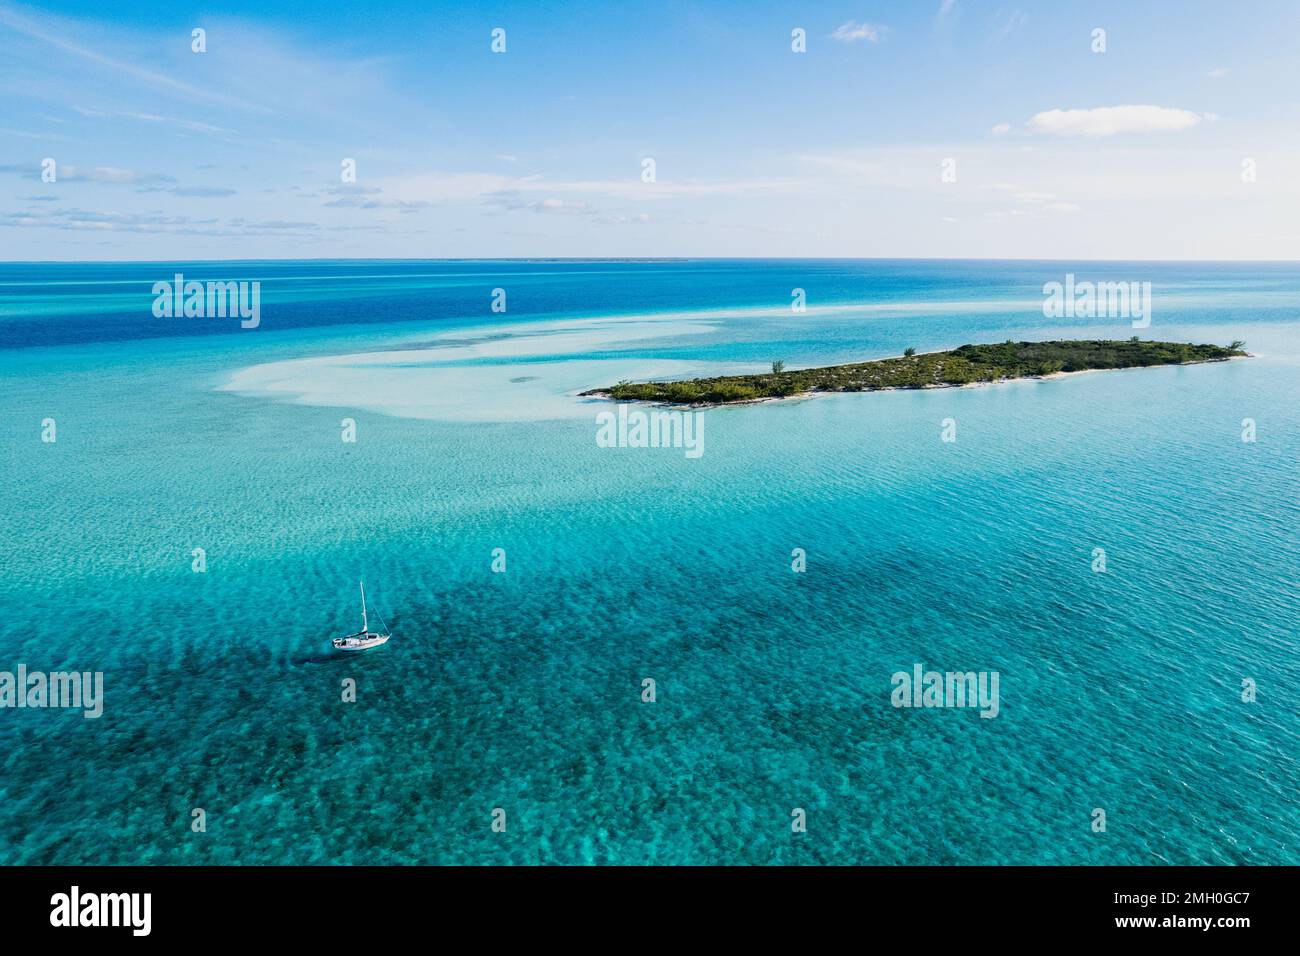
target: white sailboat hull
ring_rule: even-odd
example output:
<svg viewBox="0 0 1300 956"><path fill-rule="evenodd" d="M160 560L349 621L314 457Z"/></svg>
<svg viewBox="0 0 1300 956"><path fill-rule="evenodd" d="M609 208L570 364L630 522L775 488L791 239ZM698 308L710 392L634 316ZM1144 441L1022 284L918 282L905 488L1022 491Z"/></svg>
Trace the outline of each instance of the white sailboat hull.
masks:
<svg viewBox="0 0 1300 956"><path fill-rule="evenodd" d="M351 635L340 638L335 638L332 642L334 648L343 651L359 651L382 645L388 641L391 635L384 635L369 633L358 635Z"/></svg>

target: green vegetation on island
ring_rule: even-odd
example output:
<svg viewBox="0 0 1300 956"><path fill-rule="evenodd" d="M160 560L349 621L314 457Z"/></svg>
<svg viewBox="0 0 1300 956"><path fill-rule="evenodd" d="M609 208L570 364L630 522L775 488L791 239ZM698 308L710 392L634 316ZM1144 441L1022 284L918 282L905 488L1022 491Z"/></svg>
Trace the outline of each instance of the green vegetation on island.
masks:
<svg viewBox="0 0 1300 956"><path fill-rule="evenodd" d="M949 351L920 354L909 348L904 356L836 366L787 371L783 361L773 361L771 373L704 378L685 381L624 383L580 393L623 401L641 401L674 404L722 404L821 392L849 392L960 386L1099 369L1114 369L1220 361L1247 355L1240 340L1228 347L1139 340L1136 336L1128 340L1084 340L965 345Z"/></svg>

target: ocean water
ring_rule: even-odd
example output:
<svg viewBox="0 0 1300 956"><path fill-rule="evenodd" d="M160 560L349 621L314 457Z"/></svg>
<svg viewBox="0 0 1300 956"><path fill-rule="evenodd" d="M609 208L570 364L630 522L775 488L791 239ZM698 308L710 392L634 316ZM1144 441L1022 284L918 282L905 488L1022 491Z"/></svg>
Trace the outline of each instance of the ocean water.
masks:
<svg viewBox="0 0 1300 956"><path fill-rule="evenodd" d="M1300 265L1268 264L692 260L643 262L271 262L0 266L0 457L11 482L0 519L0 669L103 671L105 713L0 709L0 863L582 863L1247 864L1300 862L1300 657ZM705 411L705 453L597 447L594 402L575 393L618 380L824 364L1012 338L1130 337L1127 319L1044 320L1041 287L1072 272L1080 279L1152 281L1154 317L1143 338L1246 344L1256 357L1229 363L1097 373L976 388L831 396ZM242 331L233 319L154 319L151 286L174 275L261 281L261 327ZM1000 714L891 707L891 675L914 666L1000 674ZM359 577L395 636L383 649L340 657L328 639L357 629ZM492 289L508 291L507 312L491 312ZM807 833L791 832L792 809L807 811ZM806 289L808 311L791 312L793 288ZM807 572L791 572L792 549L806 550ZM57 421L57 442L41 442L43 419ZM341 441L342 419L356 420L357 442ZM206 811L207 832L191 832L193 809ZM946 418L957 422L957 442L939 440ZM196 547L206 549L206 573L190 570ZM643 679L656 681L656 702L641 702ZM1094 548L1106 550L1107 572L1092 571ZM1093 809L1106 810L1106 832L1092 832ZM1242 680L1255 681L1258 700L1242 702Z"/></svg>

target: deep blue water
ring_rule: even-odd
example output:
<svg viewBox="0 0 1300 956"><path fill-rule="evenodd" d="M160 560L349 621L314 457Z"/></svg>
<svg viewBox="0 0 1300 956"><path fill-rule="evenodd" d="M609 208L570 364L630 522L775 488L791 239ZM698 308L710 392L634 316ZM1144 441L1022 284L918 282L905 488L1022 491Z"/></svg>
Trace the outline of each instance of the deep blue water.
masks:
<svg viewBox="0 0 1300 956"><path fill-rule="evenodd" d="M1300 615L1300 266L1268 264L704 260L677 262L293 262L0 266L0 455L15 484L0 515L0 668L103 670L106 712L96 721L58 710L0 710L0 860L11 863L637 862L676 863L1300 863L1296 622ZM1152 281L1155 318L1143 338L1247 344L1255 359L1209 365L1100 373L971 389L838 396L706 411L706 453L596 447L592 406L568 394L656 368L820 364L1010 338L1129 337L1128 320L1044 320L1041 287L1071 271L1081 279ZM231 319L154 319L150 286L179 270L187 277L262 281L262 327L242 332ZM892 708L890 675L918 663L934 669L1000 673L1001 713ZM327 641L356 627L359 576L396 636L383 649L339 659ZM222 386L255 365L288 386L282 397ZM807 810L808 833L791 833L791 809ZM342 417L357 420L358 442L340 441ZM809 312L791 312L791 289L806 289ZM510 296L506 315L488 308L498 286ZM190 832L194 807L207 810L207 833ZM206 549L207 573L191 571L192 548ZM340 701L343 678L357 681L357 703ZM40 441L43 418L57 420L57 442ZM507 572L491 572L492 549L506 549ZM807 572L791 572L793 548L807 551ZM945 418L957 422L957 442L939 440ZM1093 809L1106 809L1106 833L1091 831ZM495 807L507 811L506 833L490 829ZM1107 573L1092 571L1094 548L1106 549ZM657 681L657 701L640 700L645 677ZM1244 418L1256 422L1258 441L1241 441ZM413 350L398 363L368 353Z"/></svg>

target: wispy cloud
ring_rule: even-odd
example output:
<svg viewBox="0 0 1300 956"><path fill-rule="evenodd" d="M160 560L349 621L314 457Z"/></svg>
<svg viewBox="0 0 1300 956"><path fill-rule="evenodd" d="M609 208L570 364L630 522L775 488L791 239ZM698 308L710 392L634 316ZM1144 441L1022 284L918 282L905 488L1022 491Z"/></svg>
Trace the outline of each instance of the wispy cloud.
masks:
<svg viewBox="0 0 1300 956"><path fill-rule="evenodd" d="M1000 42L1021 28L1027 21L1027 15L1022 11L1018 9L1010 13L993 32L993 40Z"/></svg>
<svg viewBox="0 0 1300 956"><path fill-rule="evenodd" d="M45 132L37 132L0 127L0 135L27 139L54 140L65 142L73 138L64 135Z"/></svg>
<svg viewBox="0 0 1300 956"><path fill-rule="evenodd" d="M75 20L44 15L40 19L25 14L9 4L0 3L0 25L77 58L132 78L156 89L162 89L200 101L234 103L232 99L201 87L181 81L165 73L139 66L128 61L108 56L96 49L96 39L91 39L91 34ZM97 38L99 47L106 46L102 32ZM86 39L76 39L81 34L86 34Z"/></svg>
<svg viewBox="0 0 1300 956"><path fill-rule="evenodd" d="M302 237L318 234L323 228L315 222L272 219L231 218L224 221L216 217L197 218L184 215L167 214L161 211L135 212L113 212L60 207L22 212L0 212L0 227L34 228L75 232L151 234L185 236L219 236L234 238L255 236ZM347 228L366 228L361 226Z"/></svg>
<svg viewBox="0 0 1300 956"><path fill-rule="evenodd" d="M1204 116L1187 110L1149 105L1126 105L1085 109L1055 109L1038 113L1031 117L1027 125L1031 131L1055 136L1097 138L1121 134L1177 131L1190 128L1211 117L1208 113Z"/></svg>
<svg viewBox="0 0 1300 956"><path fill-rule="evenodd" d="M209 123L191 120L172 118L149 113L122 111L104 111L81 107L74 107L75 111L81 115L94 118L124 118L142 122L168 125L189 131L213 133L226 133L230 131Z"/></svg>
<svg viewBox="0 0 1300 956"><path fill-rule="evenodd" d="M941 0L932 22L935 34L946 42L951 43L958 28L959 22L962 18L965 11L957 0Z"/></svg>
<svg viewBox="0 0 1300 956"><path fill-rule="evenodd" d="M586 201L553 197L539 199L528 199L512 194L503 194L495 198L502 205L510 209L523 209L543 214L588 215L594 214L595 210Z"/></svg>
<svg viewBox="0 0 1300 956"><path fill-rule="evenodd" d="M431 172L412 176L396 177L378 180L385 201L442 203L496 201L499 197L521 195L542 196L574 195L586 198L599 197L626 201L649 202L710 196L751 196L780 194L791 190L791 180L761 178L643 182L639 178L574 180L532 176L514 177L484 172L458 173Z"/></svg>
<svg viewBox="0 0 1300 956"><path fill-rule="evenodd" d="M236 195L236 190L223 187L191 186L189 187L176 187L168 190L171 194L182 197L201 198L222 198Z"/></svg>
<svg viewBox="0 0 1300 956"><path fill-rule="evenodd" d="M1007 216L1037 215L1046 213L1067 214L1081 211L1081 207L1077 203L1060 200L1055 194L1047 191L1030 189L1014 183L993 183L981 188L1011 200L1013 206L993 208L988 214L990 218L999 218Z"/></svg>
<svg viewBox="0 0 1300 956"><path fill-rule="evenodd" d="M145 185L153 183L175 183L175 178L167 175L154 173L143 173L130 169L108 166L84 167L72 164L60 164L55 167L56 182L79 181L131 185ZM38 180L42 178L42 168L38 163L29 164L12 164L0 166L0 173L10 173L19 175L25 178Z"/></svg>
<svg viewBox="0 0 1300 956"><path fill-rule="evenodd" d="M878 43L886 27L865 22L860 23L850 20L838 27L830 36L840 42L851 43L865 40L872 43Z"/></svg>
<svg viewBox="0 0 1300 956"><path fill-rule="evenodd" d="M123 231L130 232L206 234L217 223L216 219L194 219L184 216L168 215L161 213L125 213L94 211L75 208L57 208L51 210L31 211L23 213L0 213L0 225L45 228L78 231Z"/></svg>
<svg viewBox="0 0 1300 956"><path fill-rule="evenodd" d="M86 116L109 116L168 125L196 132L225 133L230 131L206 119L175 118L187 105L210 110L225 110L267 122L271 116L293 115L299 122L305 115L332 120L353 117L351 126L365 125L378 101L418 111L420 101L406 98L404 89L393 81L384 57L361 58L338 55L252 21L208 18L203 22L210 36L207 53L195 54L171 32L127 28L106 22L55 15L0 0L0 37L14 40L4 52L27 69L30 83L50 98L64 96L66 105ZM113 108L95 101L96 96L111 90ZM178 104L163 112L156 104L167 101ZM150 108L129 109L132 99Z"/></svg>
<svg viewBox="0 0 1300 956"><path fill-rule="evenodd" d="M244 218L235 218L228 221L229 225L243 230L281 232L286 231L312 231L320 229L320 224L308 221L290 221L274 219L266 220L252 220Z"/></svg>

